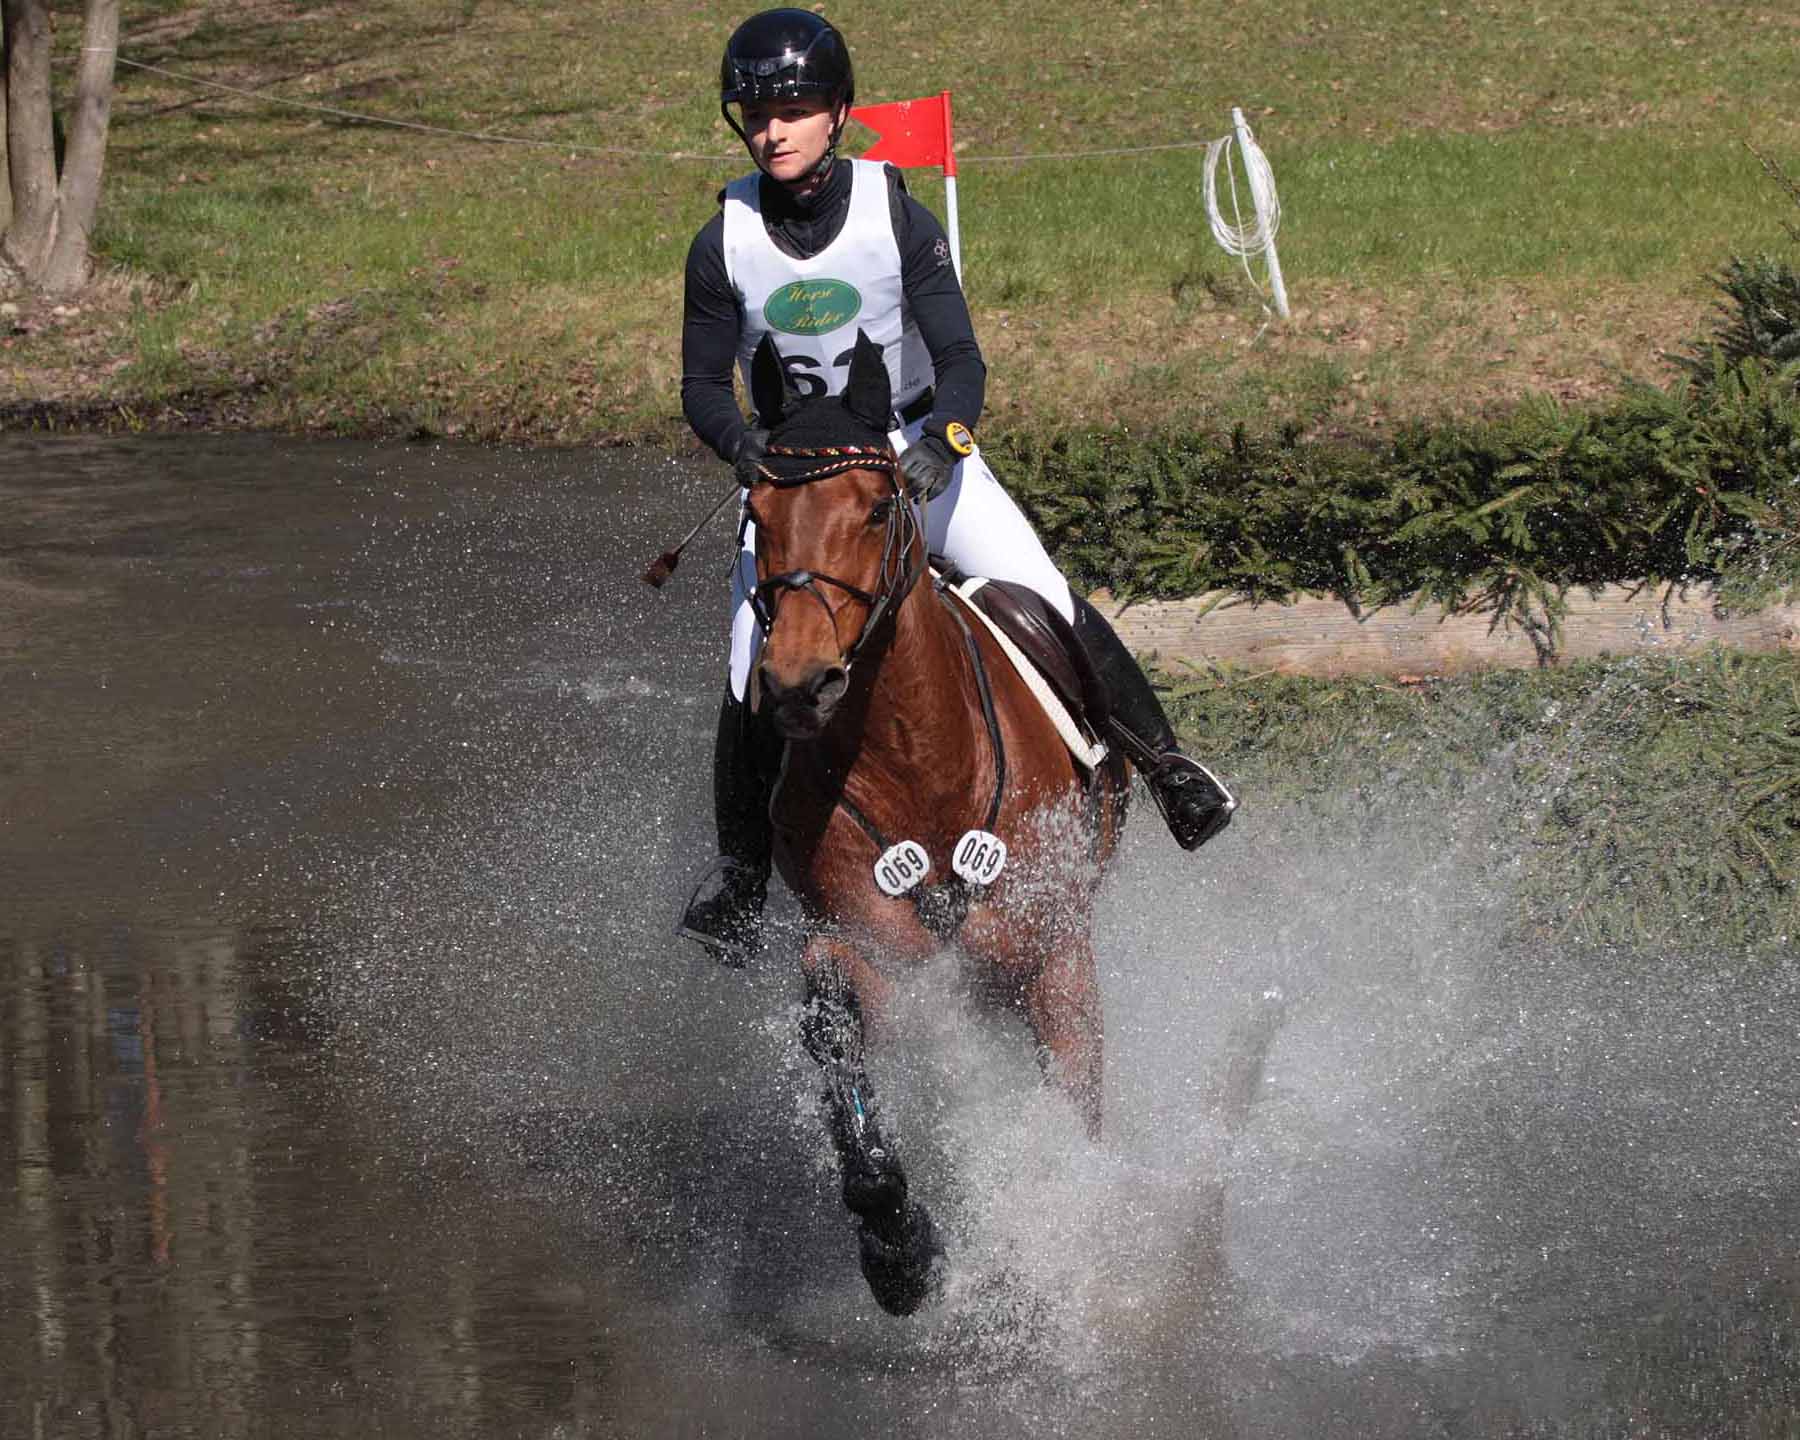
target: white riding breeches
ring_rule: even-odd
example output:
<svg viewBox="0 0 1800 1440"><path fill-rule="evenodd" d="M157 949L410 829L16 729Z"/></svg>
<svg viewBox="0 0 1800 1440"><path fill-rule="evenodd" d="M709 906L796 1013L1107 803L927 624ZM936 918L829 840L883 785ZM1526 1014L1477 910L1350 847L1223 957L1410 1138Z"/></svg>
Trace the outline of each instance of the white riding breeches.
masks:
<svg viewBox="0 0 1800 1440"><path fill-rule="evenodd" d="M965 573L1024 585L1042 597L1072 624L1074 612L1070 589L1017 505L998 482L978 450L955 465L949 486L926 506L927 540L930 553L943 556ZM744 520L742 546L733 565L731 589L732 621L729 682L735 698L742 702L763 638L748 599L756 584L754 523ZM898 454L922 433L922 420L889 435Z"/></svg>

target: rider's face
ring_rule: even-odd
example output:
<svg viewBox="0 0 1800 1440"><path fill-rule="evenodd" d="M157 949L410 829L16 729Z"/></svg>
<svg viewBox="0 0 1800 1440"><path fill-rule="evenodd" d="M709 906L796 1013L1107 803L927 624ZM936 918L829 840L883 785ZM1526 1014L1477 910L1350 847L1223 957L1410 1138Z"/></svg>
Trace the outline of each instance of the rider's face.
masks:
<svg viewBox="0 0 1800 1440"><path fill-rule="evenodd" d="M753 158L763 171L778 182L793 183L807 177L822 159L830 142L835 117L829 104L820 97L792 97L775 100L753 101L743 105L742 122Z"/></svg>

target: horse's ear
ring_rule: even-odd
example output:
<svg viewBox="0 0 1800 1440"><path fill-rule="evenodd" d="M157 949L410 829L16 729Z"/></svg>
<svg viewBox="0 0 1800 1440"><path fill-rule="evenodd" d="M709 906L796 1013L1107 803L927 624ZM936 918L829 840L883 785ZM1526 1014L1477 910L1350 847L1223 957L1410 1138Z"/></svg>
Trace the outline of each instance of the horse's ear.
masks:
<svg viewBox="0 0 1800 1440"><path fill-rule="evenodd" d="M848 411L871 428L885 434L892 426L892 383L881 349L859 328L849 367L843 402Z"/></svg>
<svg viewBox="0 0 1800 1440"><path fill-rule="evenodd" d="M770 334L765 333L754 353L751 365L751 397L759 425L765 429L774 428L798 400L792 389L786 368Z"/></svg>

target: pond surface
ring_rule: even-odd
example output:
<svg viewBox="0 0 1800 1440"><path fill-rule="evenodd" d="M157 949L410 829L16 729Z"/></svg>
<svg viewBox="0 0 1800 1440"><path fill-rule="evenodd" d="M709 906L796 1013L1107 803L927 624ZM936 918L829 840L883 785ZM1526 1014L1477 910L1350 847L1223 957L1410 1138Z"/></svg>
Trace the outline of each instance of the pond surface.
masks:
<svg viewBox="0 0 1800 1440"><path fill-rule="evenodd" d="M198 438L0 438L0 1436L1250 1436L1791 1434L1800 1423L1800 1092L1795 967L1724 956L1545 954L1507 939L1507 858L1474 814L1403 796L1352 846L1313 816L1248 808L1224 840L1189 858L1140 815L1101 915L1109 1046L1107 1141L1090 1147L1037 1075L1020 1028L980 1013L950 956L907 979L894 1046L876 1062L916 1178L951 1235L953 1268L943 1303L909 1322L876 1311L861 1282L794 1029L798 984L780 957L734 974L668 938L685 889L710 854L708 766L723 654L723 525L658 595L636 573L717 495L721 469L628 452L539 453Z"/></svg>

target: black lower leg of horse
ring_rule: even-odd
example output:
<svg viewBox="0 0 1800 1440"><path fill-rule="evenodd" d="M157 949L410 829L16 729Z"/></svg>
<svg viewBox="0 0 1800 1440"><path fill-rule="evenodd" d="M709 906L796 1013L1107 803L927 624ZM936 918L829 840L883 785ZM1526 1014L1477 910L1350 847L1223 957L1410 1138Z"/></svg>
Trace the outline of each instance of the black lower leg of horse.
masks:
<svg viewBox="0 0 1800 1440"><path fill-rule="evenodd" d="M884 1309L899 1316L913 1313L938 1291L943 1244L927 1210L909 1199L906 1174L879 1124L873 1091L863 1065L863 1024L854 995L836 974L810 975L801 1029L803 1044L822 1069L827 1084L821 1100L825 1121L840 1159L845 1206L859 1219L859 1264L874 1297Z"/></svg>
<svg viewBox="0 0 1800 1440"><path fill-rule="evenodd" d="M884 1137L876 1113L874 1092L865 1070L863 1021L854 994L836 974L810 976L801 1025L802 1042L823 1073L827 1085L821 1099L825 1121L841 1162L846 1206L866 1222L888 1230L900 1223L906 1200L906 1179L897 1156Z"/></svg>

